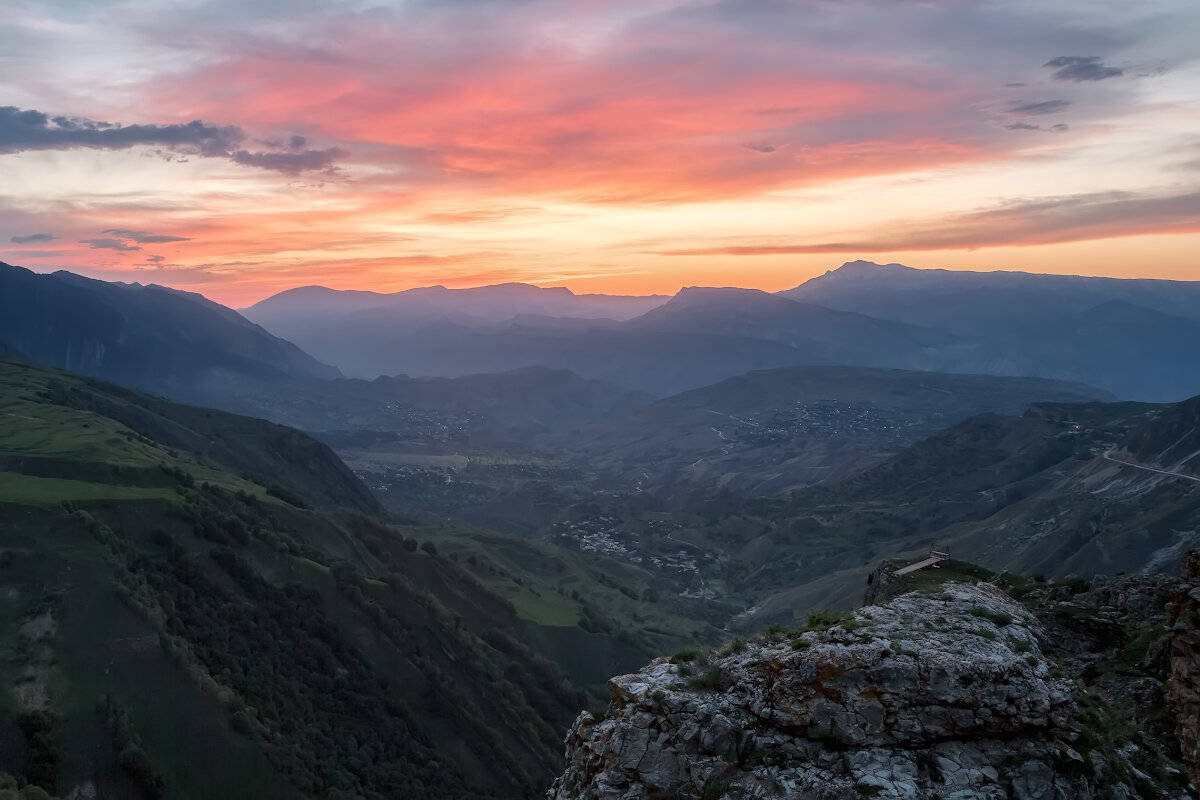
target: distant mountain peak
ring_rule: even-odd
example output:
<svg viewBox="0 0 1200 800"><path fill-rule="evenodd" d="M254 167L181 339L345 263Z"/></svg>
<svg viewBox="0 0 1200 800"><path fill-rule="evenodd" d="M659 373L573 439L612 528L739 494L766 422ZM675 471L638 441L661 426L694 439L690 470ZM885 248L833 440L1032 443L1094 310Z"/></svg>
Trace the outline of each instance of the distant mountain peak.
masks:
<svg viewBox="0 0 1200 800"><path fill-rule="evenodd" d="M671 300L681 300L701 298L721 298L771 296L763 290L735 287L716 287L692 286L682 288Z"/></svg>
<svg viewBox="0 0 1200 800"><path fill-rule="evenodd" d="M478 287L467 288L458 290L464 292L494 294L514 294L575 296L574 292L566 287L544 287L533 284L518 282L506 282L508 283L495 284Z"/></svg>
<svg viewBox="0 0 1200 800"><path fill-rule="evenodd" d="M847 261L835 269L828 270L821 276L813 281L834 280L843 281L869 279L884 275L892 275L902 272L920 272L918 269L897 263L880 264L875 262L864 260Z"/></svg>
<svg viewBox="0 0 1200 800"><path fill-rule="evenodd" d="M882 264L867 260L859 259L852 261L844 262L841 266L833 270L829 270L827 274L840 271L846 271L850 272L867 270L874 271L893 269L900 269L909 270L913 268L894 262L886 264Z"/></svg>

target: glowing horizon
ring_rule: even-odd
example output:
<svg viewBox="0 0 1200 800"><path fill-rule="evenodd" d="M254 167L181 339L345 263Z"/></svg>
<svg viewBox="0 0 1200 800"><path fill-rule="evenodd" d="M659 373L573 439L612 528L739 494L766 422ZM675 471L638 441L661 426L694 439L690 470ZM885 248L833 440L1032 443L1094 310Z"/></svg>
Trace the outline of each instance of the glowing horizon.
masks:
<svg viewBox="0 0 1200 800"><path fill-rule="evenodd" d="M281 290L306 285L387 292L435 284L457 287L516 282L614 294L671 294L686 285L735 285L777 292L854 259L927 267L1200 280L1200 144L1200 54L1186 32L1200 27L1200 7L1178 0L1034 3L760 0L431 2L300 1L285 8L266 2L99 2L57 5L17 0L0 31L0 258L39 271L66 269L99 278L170 285L241 308Z"/></svg>

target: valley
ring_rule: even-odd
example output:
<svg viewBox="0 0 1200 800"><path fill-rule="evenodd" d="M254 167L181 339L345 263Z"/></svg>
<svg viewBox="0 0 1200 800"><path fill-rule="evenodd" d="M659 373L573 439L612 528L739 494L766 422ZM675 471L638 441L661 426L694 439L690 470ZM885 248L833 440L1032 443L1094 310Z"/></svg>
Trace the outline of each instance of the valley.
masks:
<svg viewBox="0 0 1200 800"><path fill-rule="evenodd" d="M871 331L857 352L930 353L950 341L925 329L879 325L860 315L829 315L761 293L738 293L725 329L695 321L721 314L730 292L691 292L619 321L628 332L591 338L615 347L622 336L665 336L671 347L641 349L642 365L583 376L556 363L456 376L346 378L304 356L289 370L232 358L250 346L290 354L287 342L234 319L226 337L203 332L229 316L206 305L177 323L179 340L203 356L146 351L117 324L112 335L150 365L167 356L172 369L145 379L99 357L85 365L90 378L21 359L56 358L26 347L20 325L0 341L16 357L0 359L0 580L11 637L0 643L12 714L55 740L40 786L128 799L253 791L258 796L376 797L401 784L412 797L527 797L545 789L555 771L562 732L580 707L603 705L606 680L679 648L702 647L856 606L878 563L914 560L935 546L988 572L1066 581L1097 574L1173 572L1200 540L1200 397L1169 403L1136 402L1070 378L953 373L827 360L872 361L817 333L826 323ZM716 354L804 346L814 363L705 360L674 365L682 350L715 335L730 338ZM17 726L0 733L0 766L23 775L41 740ZM165 695L186 712L206 750L197 762L156 704ZM523 324L570 339L592 320L544 316ZM79 303L105 305L108 290L74 282ZM71 750L98 742L113 752L89 767ZM115 296L156 303L159 295L142 287ZM501 786L486 779L498 769L510 778Z"/></svg>
<svg viewBox="0 0 1200 800"><path fill-rule="evenodd" d="M0 571L9 629L21 634L1 641L5 708L14 716L50 713L55 750L43 789L98 791L109 797L146 797L167 786L172 794L290 796L292 789L329 797L340 784L367 796L403 784L409 796L468 797L523 795L546 779L561 727L611 671L631 668L659 649L710 635L708 622L682 602L645 606L643 572L621 568L602 570L540 546L444 526L384 524L379 506L327 448L297 432L257 420L181 406L124 388L0 359L0 414L23 422L0 430ZM115 741L112 759L93 762L71 743ZM0 754L27 750L16 726L0 731ZM122 732L110 734L92 709L100 699ZM502 725L528 735L515 749L494 733ZM366 759L344 750L351 740L381 749ZM160 705L163 698L190 722L184 728ZM253 455L277 458L263 475ZM431 772L432 752L453 766ZM138 768L122 753L136 743ZM497 769L510 776L508 784L494 781ZM468 753L453 742L477 742Z"/></svg>

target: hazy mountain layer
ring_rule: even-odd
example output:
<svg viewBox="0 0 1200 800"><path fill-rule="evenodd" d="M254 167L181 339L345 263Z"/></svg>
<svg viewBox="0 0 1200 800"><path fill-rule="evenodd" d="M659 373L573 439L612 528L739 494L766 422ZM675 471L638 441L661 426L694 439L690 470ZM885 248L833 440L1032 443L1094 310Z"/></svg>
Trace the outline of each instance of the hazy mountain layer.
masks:
<svg viewBox="0 0 1200 800"><path fill-rule="evenodd" d="M953 344L958 338L941 331L822 307L755 290L737 289L687 288L663 305L626 324L624 329L639 331L651 336L658 332L669 332L716 335L783 343L824 362L839 364L902 367L918 367L924 362L926 349Z"/></svg>
<svg viewBox="0 0 1200 800"><path fill-rule="evenodd" d="M1110 398L1106 393L1081 385L1049 380L921 372L855 367L817 367L756 371L658 401L630 415L588 427L560 440L595 472L647 490L718 485L755 494L772 494L813 484L835 482L883 459L886 455L965 418L986 411L1019 413L1038 401L1070 402Z"/></svg>
<svg viewBox="0 0 1200 800"><path fill-rule="evenodd" d="M521 304L509 305L508 318L474 316L466 299L459 304L418 302L423 295L414 295L404 313L375 307L337 316L314 316L284 311L290 306L269 301L270 316L255 307L246 313L348 373L367 377L396 374L451 377L480 372L497 372L534 365L573 371L580 375L663 396L715 382L751 370L802 364L844 363L918 367L925 361L927 348L957 342L956 337L941 332L798 303L757 291L729 289L689 289L641 316L623 322L521 314Z"/></svg>
<svg viewBox="0 0 1200 800"><path fill-rule="evenodd" d="M1025 334L1110 301L1121 301L1170 315L1200 320L1200 283L1151 279L1122 279L1000 271L976 272L961 270L916 269L898 264L883 265L856 260L779 294L790 299L941 329L969 338Z"/></svg>
<svg viewBox="0 0 1200 800"><path fill-rule="evenodd" d="M1200 358L1191 345L1200 335L1200 282L1127 280L1001 272L975 273L853 262L778 295L744 289L688 288L671 298L650 298L640 307L629 298L583 299L568 292L516 285L465 290L425 289L392 295L335 292L314 288L285 292L246 311L252 318L350 374L365 377L394 374L449 377L535 366L557 367L663 397L756 369L808 364L862 365L962 373L1045 377L1087 383L1128 399L1173 402L1200 392ZM593 312L609 314L609 319L586 319Z"/></svg>
<svg viewBox="0 0 1200 800"><path fill-rule="evenodd" d="M565 287L545 288L526 284L512 283L466 289L451 289L441 286L425 287L387 294L364 291L339 291L317 286L302 287L282 292L244 309L245 316L269 327L288 323L297 318L336 318L367 311L384 312L396 320L412 317L422 318L435 311L466 320L501 322L523 314L568 318L597 318L621 320L637 316L667 301L666 296L623 296L596 294L578 295Z"/></svg>
<svg viewBox="0 0 1200 800"><path fill-rule="evenodd" d="M345 379L297 382L285 393L274 391L243 392L237 403L274 420L324 434L339 434L345 441L442 441L465 445L528 444L551 431L626 413L652 401L649 396L600 381L583 379L568 371L534 367L504 373L471 375L454 378L381 377L371 381Z"/></svg>
<svg viewBox="0 0 1200 800"><path fill-rule="evenodd" d="M1200 356L1192 345L1200 336L1200 283L1157 280L1130 280L1004 272L987 273L914 269L895 264L879 265L861 261L849 263L781 294L790 298L887 319L933 327L960 336L960 343L928 351L922 368L960 372L1039 376L1086 382L1125 398L1160 402L1180 400L1200 392Z"/></svg>

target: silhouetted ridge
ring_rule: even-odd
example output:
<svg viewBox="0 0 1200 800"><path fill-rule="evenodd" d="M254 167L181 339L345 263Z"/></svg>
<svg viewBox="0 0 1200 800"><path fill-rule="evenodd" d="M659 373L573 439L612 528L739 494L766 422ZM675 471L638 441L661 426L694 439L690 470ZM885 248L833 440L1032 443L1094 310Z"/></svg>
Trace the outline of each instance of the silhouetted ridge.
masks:
<svg viewBox="0 0 1200 800"><path fill-rule="evenodd" d="M0 343L16 354L36 362L103 378L186 401L204 402L219 394L229 379L273 380L337 377L338 371L317 361L292 344L274 336L229 309L197 295L153 285L107 283L64 272L42 275L17 267L0 264Z"/></svg>

